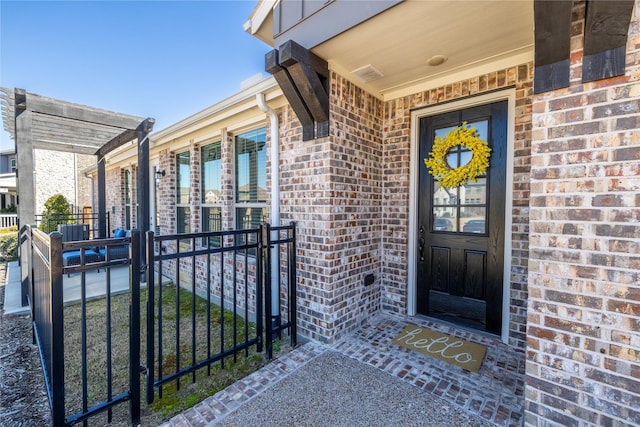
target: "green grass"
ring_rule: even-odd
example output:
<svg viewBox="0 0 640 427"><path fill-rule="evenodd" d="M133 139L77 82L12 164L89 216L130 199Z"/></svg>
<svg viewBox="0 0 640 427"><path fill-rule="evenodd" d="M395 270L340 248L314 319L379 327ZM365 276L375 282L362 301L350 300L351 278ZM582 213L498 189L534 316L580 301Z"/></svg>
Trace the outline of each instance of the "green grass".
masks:
<svg viewBox="0 0 640 427"><path fill-rule="evenodd" d="M225 350L233 347L234 327L237 342L244 342L246 332L250 338L255 335L255 325L238 317L234 326L233 313L226 311L222 314L218 306L211 304L209 319L207 315L207 300L196 296L195 310L192 310L192 294L184 289L179 290L180 310L176 314L176 287L172 285L163 287L163 347L162 368L164 375L175 372L178 359L176 348L176 329L180 335L179 359L181 368L191 363L193 357L191 332L195 313L196 340L195 351L196 362L207 356L207 342L211 347L211 355L219 352L223 342ZM247 350L225 359L224 366L219 362L199 370L193 375L185 375L179 382L175 381L162 386L162 399L155 389L155 401L150 405L146 405L146 377L141 374L142 388L142 425L156 425L189 408L263 366L264 360L262 354L255 353L255 345ZM106 326L107 322L106 297L87 302L87 375L88 407L106 398L107 370ZM81 304L65 306L65 375L67 416L82 409ZM112 371L113 396L128 389L129 323L129 294L122 294L111 297L112 351ZM146 365L146 291L141 293L141 365ZM124 403L114 409L114 425L125 425L128 414L128 404ZM92 418L91 424L101 425L107 422L106 416ZM155 343L157 356L158 319L156 309ZM207 339L206 326L209 322L211 326L211 336ZM224 328L220 327L220 316L224 315ZM157 380L158 363L156 359L154 369ZM179 314L180 319L178 329L176 320ZM158 288L154 291L158 299Z"/></svg>

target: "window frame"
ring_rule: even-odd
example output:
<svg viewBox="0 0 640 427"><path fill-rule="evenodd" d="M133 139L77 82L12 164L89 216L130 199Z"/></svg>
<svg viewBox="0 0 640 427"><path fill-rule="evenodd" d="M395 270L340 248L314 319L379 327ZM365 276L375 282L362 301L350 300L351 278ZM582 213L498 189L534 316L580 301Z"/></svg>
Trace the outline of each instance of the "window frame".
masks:
<svg viewBox="0 0 640 427"><path fill-rule="evenodd" d="M222 140L216 140L200 147L200 182L201 198L200 202L201 222L201 232L222 231L222 202L221 198L222 194L222 177L223 173L222 144ZM220 181L218 190L220 194L217 202L207 202L206 198L208 189L206 183L207 176L206 171L205 151L211 149L219 151L219 156L215 161L219 162L219 175ZM219 225L218 229L210 229L208 218L209 218L212 210L217 210L219 213ZM221 247L221 238L208 239L209 247ZM203 246L207 245L207 239L203 239ZM215 186L211 190L216 190Z"/></svg>
<svg viewBox="0 0 640 427"><path fill-rule="evenodd" d="M234 158L233 162L234 170L234 221L235 229L239 230L246 229L246 227L239 227L240 216L238 212L242 209L257 208L265 211L262 220L266 219L268 203L268 196L264 196L264 200L260 200L260 173L264 170L264 192L268 195L267 182L267 141L266 126L261 126L234 135L233 144L234 142ZM246 153L240 153L238 148L240 138L247 138L253 134L255 135L256 141L260 142L264 141L262 148L256 152L264 151L264 164L260 164L260 158L257 158L255 169L249 166L249 180L250 184L254 178L251 177L251 173L255 171L256 175L255 180L257 186L256 193L256 200L251 200L241 201L239 190L241 188L240 179L242 173L239 160L239 156ZM258 225L253 223L254 228Z"/></svg>
<svg viewBox="0 0 640 427"><path fill-rule="evenodd" d="M176 191L175 195L176 199L176 234L190 233L191 231L191 181L191 154L189 150L175 153L176 177ZM187 199L186 203L181 199L180 194L181 189L180 182L182 177L181 170L181 166L186 164L180 162L180 156L186 156L188 171L187 175L188 183ZM183 221L179 220L183 217Z"/></svg>

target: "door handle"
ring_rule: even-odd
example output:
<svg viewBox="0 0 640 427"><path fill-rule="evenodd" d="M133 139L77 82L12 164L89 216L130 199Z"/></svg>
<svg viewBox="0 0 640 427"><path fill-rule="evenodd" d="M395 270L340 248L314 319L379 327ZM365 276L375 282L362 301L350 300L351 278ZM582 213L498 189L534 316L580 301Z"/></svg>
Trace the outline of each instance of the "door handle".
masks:
<svg viewBox="0 0 640 427"><path fill-rule="evenodd" d="M420 261L424 261L424 247L425 241L423 237L420 237L419 242L419 251Z"/></svg>

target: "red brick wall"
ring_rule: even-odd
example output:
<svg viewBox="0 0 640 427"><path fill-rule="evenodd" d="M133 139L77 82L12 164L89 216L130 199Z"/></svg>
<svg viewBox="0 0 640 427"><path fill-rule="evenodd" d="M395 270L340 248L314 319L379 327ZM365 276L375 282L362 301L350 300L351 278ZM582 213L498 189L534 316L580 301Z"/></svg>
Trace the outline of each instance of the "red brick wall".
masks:
<svg viewBox="0 0 640 427"><path fill-rule="evenodd" d="M176 166L175 153L166 149L159 153L159 170L165 171L165 176L160 178L158 188L159 196L159 200L157 208L159 210L160 218L159 222L160 234L176 234Z"/></svg>
<svg viewBox="0 0 640 427"><path fill-rule="evenodd" d="M335 73L330 74L330 136L312 141L302 141L301 127L292 110L286 107L279 111L281 147L281 217L284 224L294 220L298 222L297 238L299 321L300 333L323 342L331 342L357 327L364 319L379 309L382 214L381 210L382 188L382 102ZM368 287L362 285L366 274L375 274L376 282Z"/></svg>
<svg viewBox="0 0 640 427"><path fill-rule="evenodd" d="M427 91L386 102L385 107L382 156L384 175L383 185L382 268L382 309L403 314L407 312L408 258L409 192L411 121L411 111L417 109L502 89L514 87L516 100L515 111L514 160L512 198L512 235L509 345L525 350L529 213L529 186L532 86L532 64L524 64L519 66L501 70Z"/></svg>
<svg viewBox="0 0 640 427"><path fill-rule="evenodd" d="M564 425L640 425L640 187L640 3L636 2L628 37L625 76L581 84L585 2L575 2L573 15L570 87L534 96L531 172L531 224L529 278L528 344L526 425L538 426L552 422Z"/></svg>

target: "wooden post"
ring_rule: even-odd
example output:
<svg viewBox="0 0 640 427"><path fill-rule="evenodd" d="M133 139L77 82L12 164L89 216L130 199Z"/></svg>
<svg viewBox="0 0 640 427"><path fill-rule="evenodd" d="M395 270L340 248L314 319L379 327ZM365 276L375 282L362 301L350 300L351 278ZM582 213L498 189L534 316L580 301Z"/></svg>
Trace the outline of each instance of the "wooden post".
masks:
<svg viewBox="0 0 640 427"><path fill-rule="evenodd" d="M150 213L148 191L150 182L149 175L149 134L153 128L154 120L149 118L141 123L137 128L138 140L137 199L138 204L137 213L137 223L138 229L142 231L143 235L150 229ZM140 246L140 259L146 260L146 246L143 242Z"/></svg>
<svg viewBox="0 0 640 427"><path fill-rule="evenodd" d="M33 172L35 171L33 157L32 113L27 107L27 99L26 92L21 89L15 89L15 142L17 165L16 171L17 179L17 192L18 218L19 228L23 225L35 224L35 186Z"/></svg>

